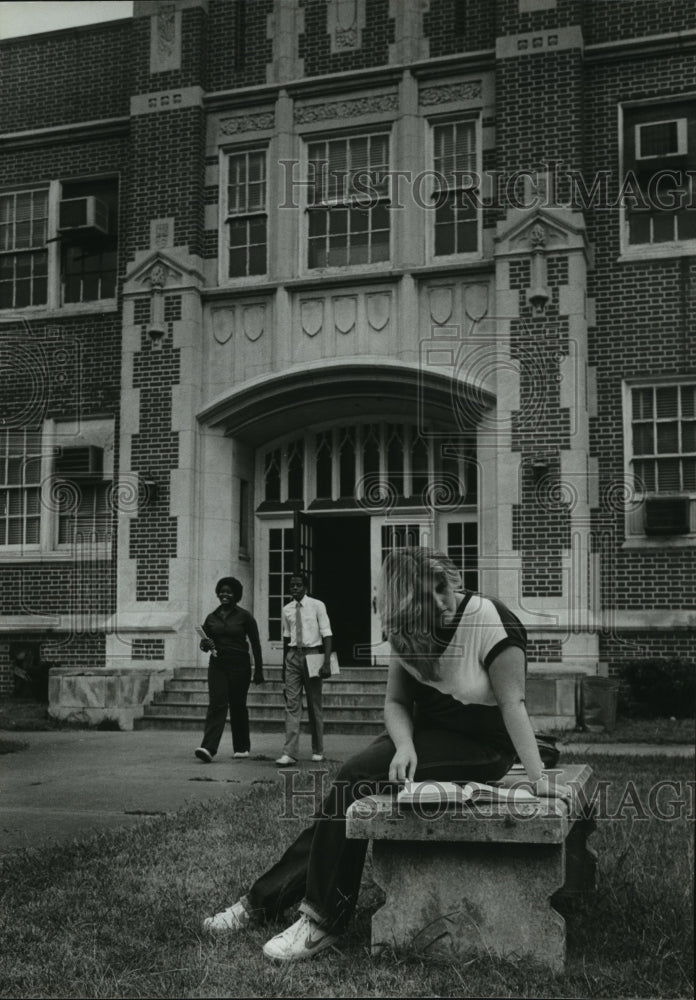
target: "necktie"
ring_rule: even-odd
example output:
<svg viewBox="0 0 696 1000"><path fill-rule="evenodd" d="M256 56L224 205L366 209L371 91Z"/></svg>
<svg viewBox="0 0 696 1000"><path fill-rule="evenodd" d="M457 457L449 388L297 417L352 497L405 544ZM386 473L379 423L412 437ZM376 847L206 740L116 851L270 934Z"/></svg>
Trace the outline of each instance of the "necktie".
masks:
<svg viewBox="0 0 696 1000"><path fill-rule="evenodd" d="M296 646L298 649L302 648L304 644L303 639L301 612L301 603L296 602L295 616L296 636Z"/></svg>

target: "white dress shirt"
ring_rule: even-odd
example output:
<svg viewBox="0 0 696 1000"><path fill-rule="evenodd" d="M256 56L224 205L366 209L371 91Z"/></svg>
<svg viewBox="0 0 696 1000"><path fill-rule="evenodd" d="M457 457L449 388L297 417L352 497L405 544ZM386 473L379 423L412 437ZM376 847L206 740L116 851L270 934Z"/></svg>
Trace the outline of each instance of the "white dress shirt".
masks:
<svg viewBox="0 0 696 1000"><path fill-rule="evenodd" d="M323 602L305 594L300 602L303 647L314 647L323 645L322 641L323 637L332 635L331 627L326 608ZM283 637L289 639L289 646L296 646L296 612L297 602L293 600L283 608Z"/></svg>

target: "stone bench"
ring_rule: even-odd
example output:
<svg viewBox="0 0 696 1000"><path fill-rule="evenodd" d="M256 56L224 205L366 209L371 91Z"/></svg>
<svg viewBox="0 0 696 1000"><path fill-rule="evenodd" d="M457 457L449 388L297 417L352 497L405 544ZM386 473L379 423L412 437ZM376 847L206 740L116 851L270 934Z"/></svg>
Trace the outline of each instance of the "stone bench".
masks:
<svg viewBox="0 0 696 1000"><path fill-rule="evenodd" d="M397 806L392 795L375 795L354 802L347 813L347 837L372 841L373 878L386 894L385 904L373 914L371 943L373 955L386 947L456 958L486 953L511 958L532 958L556 972L564 969L566 941L565 921L550 900L556 892L574 893L595 887L596 856L586 842L595 825L588 807L594 782L588 765L571 765L556 769L558 780L570 784L578 791L572 811L561 800L543 799L531 804L490 804ZM501 783L509 787L524 779L524 772L511 772Z"/></svg>

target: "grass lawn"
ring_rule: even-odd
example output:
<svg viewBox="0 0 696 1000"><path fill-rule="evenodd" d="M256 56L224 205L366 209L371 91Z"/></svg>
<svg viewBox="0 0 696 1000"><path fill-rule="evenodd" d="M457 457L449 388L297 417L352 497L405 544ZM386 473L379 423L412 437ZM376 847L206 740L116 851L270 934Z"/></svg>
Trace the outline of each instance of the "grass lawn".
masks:
<svg viewBox="0 0 696 1000"><path fill-rule="evenodd" d="M628 718L619 716L614 729L610 731L594 732L581 730L566 732L559 734L564 743L650 743L659 745L670 744L679 744L694 745L696 724L694 718L674 719L663 718L649 719Z"/></svg>
<svg viewBox="0 0 696 1000"><path fill-rule="evenodd" d="M39 852L23 852L0 860L0 997L389 997L438 996L479 997L625 997L670 998L693 996L692 902L693 844L690 813L671 821L635 818L635 803L618 818L600 820L593 842L600 856L599 891L562 906L568 929L567 972L555 977L532 965L484 958L453 964L415 954L369 957L369 918L381 899L367 868L353 930L336 947L310 962L287 967L273 965L261 956L260 945L280 927L250 931L239 937L209 939L200 932L200 918L228 904L273 860L298 832L302 821L279 820L281 804L277 787L253 786L246 797L189 808L177 815L144 821L138 827ZM645 805L650 788L665 778L684 783L694 778L692 764L679 760L594 757L591 763L598 777L610 782L608 800L614 810L630 778Z"/></svg>

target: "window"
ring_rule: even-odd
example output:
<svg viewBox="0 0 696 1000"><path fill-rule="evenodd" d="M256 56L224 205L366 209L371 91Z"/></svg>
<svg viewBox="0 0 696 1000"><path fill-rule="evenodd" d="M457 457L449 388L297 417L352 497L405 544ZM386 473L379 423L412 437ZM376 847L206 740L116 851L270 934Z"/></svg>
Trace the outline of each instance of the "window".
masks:
<svg viewBox="0 0 696 1000"><path fill-rule="evenodd" d="M38 546L40 542L41 498L41 433L24 430L14 431L0 429L0 547L11 547Z"/></svg>
<svg viewBox="0 0 696 1000"><path fill-rule="evenodd" d="M675 493L696 492L696 384L632 387L632 433L633 469L639 492Z"/></svg>
<svg viewBox="0 0 696 1000"><path fill-rule="evenodd" d="M445 256L477 252L479 245L479 223L476 205L477 190L473 185L477 176L477 125L475 121L470 120L433 125L433 165L436 176L436 188L433 194L435 206L434 217L434 256Z"/></svg>
<svg viewBox="0 0 696 1000"><path fill-rule="evenodd" d="M274 445L260 453L262 503L272 505L301 501L306 505L323 500L326 507L339 500L344 507L358 503L368 509L384 503L387 496L414 506L432 507L442 510L477 503L476 451L474 442L421 435L416 425L400 422L374 422L337 425Z"/></svg>
<svg viewBox="0 0 696 1000"><path fill-rule="evenodd" d="M117 252L118 185L115 178L64 182L54 181L33 189L0 193L0 309L49 308L114 299L116 294Z"/></svg>
<svg viewBox="0 0 696 1000"><path fill-rule="evenodd" d="M622 194L624 248L630 250L638 248L668 252L673 245L696 241L696 192L694 188L694 172L696 168L696 99L667 104L625 108L623 114L624 164Z"/></svg>
<svg viewBox="0 0 696 1000"><path fill-rule="evenodd" d="M109 179L91 182L63 183L59 219L62 289L62 303L84 302L114 298L116 294L117 252L117 191L115 183Z"/></svg>
<svg viewBox="0 0 696 1000"><path fill-rule="evenodd" d="M389 140L389 134L362 135L308 142L308 268L342 267L348 265L364 265L390 260Z"/></svg>
<svg viewBox="0 0 696 1000"><path fill-rule="evenodd" d="M628 392L628 423L630 466L635 494L641 501L628 516L628 535L681 535L693 533L696 525L696 382L686 382L629 387Z"/></svg>
<svg viewBox="0 0 696 1000"><path fill-rule="evenodd" d="M113 420L94 420L71 424L51 424L44 430L0 430L0 554L43 554L65 550L74 554L77 546L101 547L100 555L104 555L112 540L113 519L112 486L114 439Z"/></svg>
<svg viewBox="0 0 696 1000"><path fill-rule="evenodd" d="M0 195L0 309L14 309L46 304L47 294L48 257L46 246L48 234L48 189L37 189Z"/></svg>
<svg viewBox="0 0 696 1000"><path fill-rule="evenodd" d="M228 277L235 278L265 274L267 270L267 218L266 151L260 150L230 153L227 158L228 170L227 199L228 264Z"/></svg>

